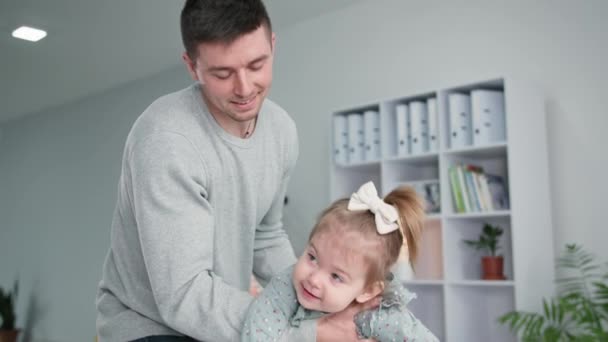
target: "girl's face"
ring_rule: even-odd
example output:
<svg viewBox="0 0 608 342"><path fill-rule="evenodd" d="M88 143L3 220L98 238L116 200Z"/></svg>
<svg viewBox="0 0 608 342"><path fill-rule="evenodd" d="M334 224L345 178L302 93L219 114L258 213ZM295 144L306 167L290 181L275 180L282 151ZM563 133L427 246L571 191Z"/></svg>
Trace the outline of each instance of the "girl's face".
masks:
<svg viewBox="0 0 608 342"><path fill-rule="evenodd" d="M331 236L337 234L316 234L311 240L305 251L298 260L294 269L292 281L294 285L299 303L307 309L331 313L341 311L354 301L364 302L374 297L382 291L379 283L372 286L366 286L366 278L368 266L361 255L356 255L353 251L352 246L348 246L349 240L338 236Z"/></svg>

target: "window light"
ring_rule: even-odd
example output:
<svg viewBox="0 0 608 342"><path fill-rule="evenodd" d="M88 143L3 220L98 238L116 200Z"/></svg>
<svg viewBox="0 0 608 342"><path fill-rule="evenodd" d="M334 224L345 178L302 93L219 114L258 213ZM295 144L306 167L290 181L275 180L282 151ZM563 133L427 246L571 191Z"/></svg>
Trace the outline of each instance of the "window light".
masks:
<svg viewBox="0 0 608 342"><path fill-rule="evenodd" d="M38 29L26 26L21 26L12 32L12 36L16 38L22 39L34 42L38 41L44 38L47 34L45 31Z"/></svg>

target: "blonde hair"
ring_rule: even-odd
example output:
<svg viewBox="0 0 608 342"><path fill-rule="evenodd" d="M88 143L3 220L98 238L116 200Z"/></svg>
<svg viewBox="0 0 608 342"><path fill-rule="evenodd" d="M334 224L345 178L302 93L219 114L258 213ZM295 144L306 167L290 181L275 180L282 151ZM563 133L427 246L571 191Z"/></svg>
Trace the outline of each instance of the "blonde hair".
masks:
<svg viewBox="0 0 608 342"><path fill-rule="evenodd" d="M347 209L349 199L345 198L335 201L321 213L309 237L309 242L315 236L329 233L344 236L349 233L357 233L360 243L356 246L350 246L348 251L353 251L364 257L370 267L367 280L368 284L377 281L384 281L390 269L397 261L401 253L408 258L412 268L418 254L419 244L425 217L423 200L418 196L413 188L406 186L402 186L393 190L384 198L384 202L393 205L399 213L399 229L384 235L379 234L376 227L374 214L370 210L352 211ZM370 244L374 245L370 248L363 247Z"/></svg>

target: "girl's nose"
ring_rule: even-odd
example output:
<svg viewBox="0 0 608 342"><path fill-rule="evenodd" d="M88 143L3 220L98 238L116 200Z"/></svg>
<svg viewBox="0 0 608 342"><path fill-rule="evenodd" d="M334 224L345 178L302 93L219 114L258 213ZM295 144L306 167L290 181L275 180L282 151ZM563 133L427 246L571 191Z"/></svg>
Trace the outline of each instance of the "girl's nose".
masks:
<svg viewBox="0 0 608 342"><path fill-rule="evenodd" d="M321 272L317 271L314 271L309 274L308 280L312 287L313 286L315 288L319 288L321 285Z"/></svg>

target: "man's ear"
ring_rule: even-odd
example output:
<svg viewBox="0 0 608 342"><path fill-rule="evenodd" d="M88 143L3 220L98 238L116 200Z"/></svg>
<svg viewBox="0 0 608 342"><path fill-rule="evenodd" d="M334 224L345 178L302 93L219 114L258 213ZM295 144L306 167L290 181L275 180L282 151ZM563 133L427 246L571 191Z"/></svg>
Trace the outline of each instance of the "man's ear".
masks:
<svg viewBox="0 0 608 342"><path fill-rule="evenodd" d="M355 300L359 303L364 303L380 294L381 294L384 289L384 282L382 281L376 281L368 286L363 293L356 297Z"/></svg>
<svg viewBox="0 0 608 342"><path fill-rule="evenodd" d="M183 52L182 57L182 59L187 68L188 71L194 81L202 81L198 79L198 76L195 69L196 67L195 61L192 61L187 52Z"/></svg>

